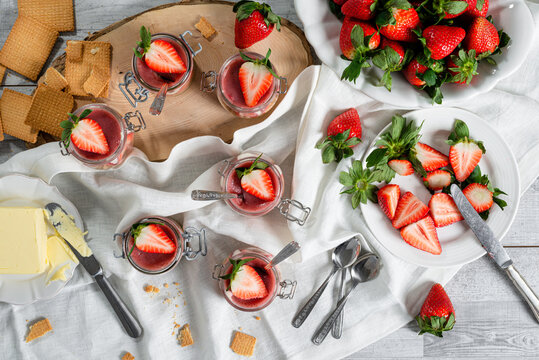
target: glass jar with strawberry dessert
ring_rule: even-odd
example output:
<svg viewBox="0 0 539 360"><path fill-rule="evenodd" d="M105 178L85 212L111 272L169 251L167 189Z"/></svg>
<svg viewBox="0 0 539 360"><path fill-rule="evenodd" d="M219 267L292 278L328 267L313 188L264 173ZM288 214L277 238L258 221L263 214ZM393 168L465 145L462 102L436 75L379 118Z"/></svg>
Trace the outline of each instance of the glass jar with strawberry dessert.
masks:
<svg viewBox="0 0 539 360"><path fill-rule="evenodd" d="M137 103L146 101L148 92L156 93L152 107L160 112L164 104L165 96L184 92L190 85L194 71L194 57L203 49L199 43L199 50L194 51L184 38L187 34L192 35L190 31L186 31L178 37L170 34L162 33L151 34L146 27L142 25L140 32L141 39L134 50L132 61L132 72L126 73L124 83L120 84L120 89L134 108ZM129 88L130 82L135 82L139 88L133 93Z"/></svg>
<svg viewBox="0 0 539 360"><path fill-rule="evenodd" d="M296 281L286 280L282 279L280 271L278 266L269 266L273 256L267 252L259 248L253 247L243 249L235 251L220 264L215 265L212 277L219 282L219 287L228 303L238 310L245 311L259 311L271 304L276 297L283 299L293 299L297 283Z"/></svg>
<svg viewBox="0 0 539 360"><path fill-rule="evenodd" d="M189 226L184 231L178 223L169 218L158 216L152 216L140 219L124 232L120 234L115 234L114 239L120 242L122 253L118 257L126 258L134 268L146 274L162 274L174 268L184 256L188 261L195 259L200 255L205 256L207 252L205 229L198 230ZM198 249L194 250L192 247L194 241L198 241Z"/></svg>
<svg viewBox="0 0 539 360"><path fill-rule="evenodd" d="M253 52L240 53L231 57L224 62L218 74L214 71L203 73L201 81L201 90L205 92L212 92L216 90L218 99L224 108L237 116L245 118L252 118L260 116L269 111L276 103L280 94L285 94L287 90L287 83L286 78L277 76L277 71L269 60L271 49L269 49L265 57Z"/></svg>
<svg viewBox="0 0 539 360"><path fill-rule="evenodd" d="M274 161L264 154L252 152L245 152L235 157L224 161L219 172L221 176L221 192L201 190L193 190L192 195L192 200L224 200L230 208L241 215L253 217L263 216L277 207L282 215L288 220L303 225L309 216L311 209L303 205L299 201L290 199L282 199L284 188L284 177L280 168Z"/></svg>
<svg viewBox="0 0 539 360"><path fill-rule="evenodd" d="M71 155L87 166L99 169L107 169L116 167L122 164L132 150L134 133L144 129L146 125L140 111L130 112L123 116L106 104L97 103L86 105L69 114L69 119L59 124L64 129L60 143L61 153L66 156ZM132 118L136 118L136 123L131 122Z"/></svg>

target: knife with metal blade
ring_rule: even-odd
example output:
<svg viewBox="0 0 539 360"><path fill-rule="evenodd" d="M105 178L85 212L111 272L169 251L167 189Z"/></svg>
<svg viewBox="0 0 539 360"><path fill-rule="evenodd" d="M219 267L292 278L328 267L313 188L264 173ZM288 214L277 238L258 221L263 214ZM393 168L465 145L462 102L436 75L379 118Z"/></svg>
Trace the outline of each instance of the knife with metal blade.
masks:
<svg viewBox="0 0 539 360"><path fill-rule="evenodd" d="M58 233L73 252L80 263L93 278L103 292L129 336L136 338L142 335L143 329L135 316L130 311L107 279L104 275L100 264L91 252L84 257L72 244L77 244L75 237L79 237L83 236L71 217L67 214L59 204L53 203L49 203L44 207L48 212L48 219L50 224L56 229Z"/></svg>
<svg viewBox="0 0 539 360"><path fill-rule="evenodd" d="M460 212L469 226L489 255L509 277L522 296L528 304L535 318L539 321L539 298L523 277L515 268L511 259L499 241L495 236L490 228L473 207L457 185L453 184L450 188L453 198Z"/></svg>

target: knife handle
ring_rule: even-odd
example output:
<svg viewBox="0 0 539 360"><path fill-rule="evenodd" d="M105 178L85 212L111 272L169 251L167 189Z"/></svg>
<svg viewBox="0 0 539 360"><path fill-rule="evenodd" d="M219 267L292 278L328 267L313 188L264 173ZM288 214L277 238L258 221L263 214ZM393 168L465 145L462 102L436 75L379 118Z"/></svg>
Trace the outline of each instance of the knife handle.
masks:
<svg viewBox="0 0 539 360"><path fill-rule="evenodd" d="M130 337L137 338L142 335L143 330L140 324L134 315L129 310L116 291L102 273L93 276L95 280L111 305L123 326Z"/></svg>
<svg viewBox="0 0 539 360"><path fill-rule="evenodd" d="M537 295L522 276L512 264L505 269L505 271L507 274L524 299L525 299L538 322L539 322L539 299Z"/></svg>

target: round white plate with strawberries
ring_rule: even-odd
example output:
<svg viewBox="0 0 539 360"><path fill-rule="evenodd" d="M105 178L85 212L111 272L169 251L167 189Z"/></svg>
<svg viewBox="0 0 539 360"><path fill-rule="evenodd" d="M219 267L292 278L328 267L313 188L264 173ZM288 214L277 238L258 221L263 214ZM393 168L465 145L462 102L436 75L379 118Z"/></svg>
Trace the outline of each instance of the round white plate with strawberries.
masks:
<svg viewBox="0 0 539 360"><path fill-rule="evenodd" d="M515 217L518 208L520 196L520 183L517 163L510 149L501 136L485 121L473 113L458 108L435 108L418 110L402 115L409 121L413 120L418 127L423 121L420 142L428 145L446 155L449 155L450 147L445 141L453 130L456 120L462 120L469 127L469 138L483 142L486 151L478 164L483 175L487 174L493 187L503 190L508 195L499 195L507 204L503 211L495 202L491 207L486 221L500 241L509 229ZM480 257L486 253L464 220L458 221L446 226L435 228L442 252L437 255L419 249L408 244L382 210L379 204L368 201L367 204L361 204L361 210L368 226L380 243L395 255L408 262L427 267L446 267L466 264ZM399 185L401 196L407 192L411 193L428 207L432 195L424 184L422 177L416 172L408 176L396 175L390 183ZM364 168L368 155L377 148L373 144L392 126L390 124L380 132L367 151L363 161ZM427 216L434 216L431 210ZM452 168L450 163L446 168ZM414 229L420 231L425 229Z"/></svg>
<svg viewBox="0 0 539 360"><path fill-rule="evenodd" d="M54 202L60 204L69 214L73 216L76 224L82 228L83 224L82 220L75 206L59 192L57 188L46 183L42 179L18 175L10 175L0 178L0 187L3 191L0 194L0 206L5 207L39 207L43 208L47 203ZM69 260L70 267L64 272L66 279L65 281L59 280L52 281L47 284L49 275L46 271L42 273L33 275L0 275L0 302L4 302L14 304L28 304L39 300L52 298L61 291L72 277L77 264ZM55 229L51 226L49 226L49 235L55 234Z"/></svg>
<svg viewBox="0 0 539 360"><path fill-rule="evenodd" d="M498 62L496 66L480 63L478 69L479 75L474 77L469 86L451 83L443 84L441 88L443 95L443 105L467 100L474 96L490 91L501 80L509 76L520 67L527 55L533 40L534 20L524 0L491 0L488 9L488 15L492 15L495 24L498 29L503 29L511 38L509 46L503 49L503 53L492 57ZM330 10L328 2L333 0L295 0L296 11L304 26L305 35L322 62L334 70L336 74L341 75L350 62L341 58L342 51L339 44L339 40L342 23ZM401 73L392 72L392 92L381 86L376 86L384 72L374 67L362 70L361 74L355 83L348 82L351 86L362 91L367 95L381 102L408 109L432 106L432 101L425 91L414 89Z"/></svg>

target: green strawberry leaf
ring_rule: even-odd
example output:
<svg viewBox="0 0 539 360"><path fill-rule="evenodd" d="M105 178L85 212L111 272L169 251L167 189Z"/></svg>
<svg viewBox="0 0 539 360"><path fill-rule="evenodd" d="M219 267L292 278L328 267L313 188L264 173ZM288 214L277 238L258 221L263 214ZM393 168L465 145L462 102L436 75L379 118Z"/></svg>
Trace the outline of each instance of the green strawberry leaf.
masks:
<svg viewBox="0 0 539 360"><path fill-rule="evenodd" d="M485 0L477 0L476 3L476 9L480 11L482 10L485 2Z"/></svg>
<svg viewBox="0 0 539 360"><path fill-rule="evenodd" d="M330 10L339 20L343 20L345 16L344 15L341 10L341 8L342 6L337 4L332 0L328 0Z"/></svg>
<svg viewBox="0 0 539 360"><path fill-rule="evenodd" d="M450 1L446 2L443 8L443 10L449 14L455 15L459 14L463 12L467 9L468 5L469 4L465 1Z"/></svg>

